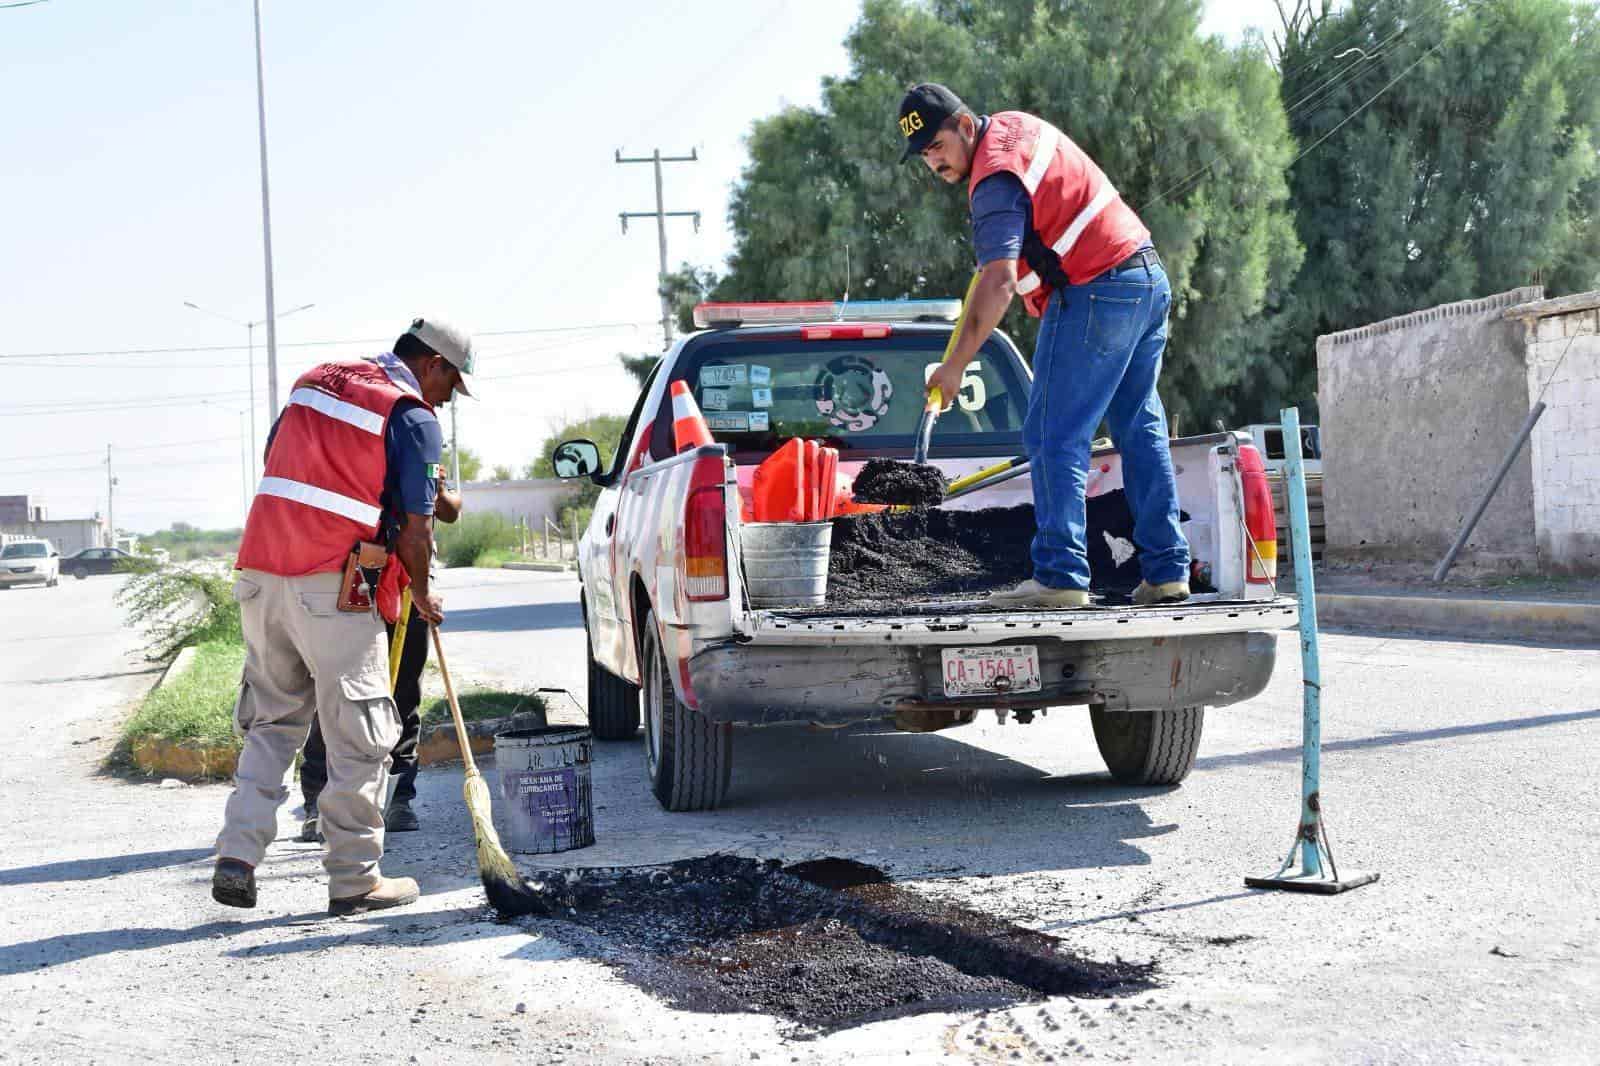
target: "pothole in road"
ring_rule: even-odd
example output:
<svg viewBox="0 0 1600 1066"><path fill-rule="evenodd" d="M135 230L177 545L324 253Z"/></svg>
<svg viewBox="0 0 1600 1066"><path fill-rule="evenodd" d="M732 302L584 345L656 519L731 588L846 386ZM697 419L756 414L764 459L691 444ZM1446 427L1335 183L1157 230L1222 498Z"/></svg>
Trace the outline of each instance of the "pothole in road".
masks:
<svg viewBox="0 0 1600 1066"><path fill-rule="evenodd" d="M729 856L713 856L659 867L550 873L544 887L560 897L561 937L604 958L635 984L681 1009L709 1012L757 1012L779 1016L809 1030L831 1031L891 1017L929 1012L997 1007L1054 995L1086 997L1126 995L1152 987L1152 966L1121 961L1099 962L1066 952L1058 939L926 897L890 883L877 868L837 858L793 865Z"/></svg>

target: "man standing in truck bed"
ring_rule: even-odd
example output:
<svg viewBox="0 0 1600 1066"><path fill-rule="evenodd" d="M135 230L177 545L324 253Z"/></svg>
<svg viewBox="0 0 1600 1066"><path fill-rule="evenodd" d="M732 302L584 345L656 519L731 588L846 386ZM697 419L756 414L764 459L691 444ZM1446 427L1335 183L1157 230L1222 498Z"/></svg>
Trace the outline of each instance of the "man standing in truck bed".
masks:
<svg viewBox="0 0 1600 1066"><path fill-rule="evenodd" d="M947 397L958 395L962 374L1019 293L1030 315L1043 318L1033 361L1034 385L1024 427L1024 445L1031 463L1037 530L1032 546L1034 577L990 598L1008 606L1088 607L1090 575L1086 544L1086 484L1093 437L1103 419L1120 453L1143 580L1133 595L1137 604L1176 602L1188 598L1189 550L1180 527L1178 498L1164 411L1156 389L1166 338L1170 286L1147 229L1091 158L1055 127L1033 115L1013 110L979 117L946 87L929 83L912 87L899 107L905 159L917 154L946 183L967 182L980 276L953 352L927 383Z"/></svg>

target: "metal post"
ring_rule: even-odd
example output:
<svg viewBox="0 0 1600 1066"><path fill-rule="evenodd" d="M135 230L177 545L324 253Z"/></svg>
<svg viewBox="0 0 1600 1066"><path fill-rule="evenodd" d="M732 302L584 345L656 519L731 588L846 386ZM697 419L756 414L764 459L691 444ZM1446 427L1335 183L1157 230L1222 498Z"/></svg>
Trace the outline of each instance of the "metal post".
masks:
<svg viewBox="0 0 1600 1066"><path fill-rule="evenodd" d="M1375 881L1377 873L1339 873L1325 835L1320 787L1321 724L1321 684L1318 632L1309 520L1298 408L1283 409L1280 416L1284 440L1286 488L1298 608L1303 687L1302 802L1296 839L1284 863L1274 875L1265 878L1245 877L1246 886L1332 894ZM1300 872L1289 874L1299 852Z"/></svg>
<svg viewBox="0 0 1600 1066"><path fill-rule="evenodd" d="M1320 772L1321 684L1316 607L1307 504L1297 408L1290 408L1281 412L1285 449L1288 500L1297 598L1299 603L1299 620L1303 681L1303 731L1302 810L1298 837L1304 876L1320 876L1322 872L1317 845L1320 835Z"/></svg>
<svg viewBox="0 0 1600 1066"><path fill-rule="evenodd" d="M254 443L244 437L245 421L244 415L241 411L241 466L243 501L244 510L247 515L250 506L254 467L250 451Z"/></svg>
<svg viewBox="0 0 1600 1066"><path fill-rule="evenodd" d="M275 418L278 408L278 400L273 269L270 222L270 201L268 175L268 159L264 97L264 78L261 36L260 0L253 0L258 100L258 121L264 256L269 409Z"/></svg>
<svg viewBox="0 0 1600 1066"><path fill-rule="evenodd" d="M114 518L114 491L115 481L112 468L112 446L107 444L107 477L108 497L107 506L108 526L110 537L110 547L116 547L116 528Z"/></svg>
<svg viewBox="0 0 1600 1066"><path fill-rule="evenodd" d="M1432 578L1435 583L1442 583L1503 481L1546 408L1542 401L1538 401L1530 412L1488 487L1481 497L1450 548L1433 573Z"/></svg>
<svg viewBox="0 0 1600 1066"><path fill-rule="evenodd" d="M549 546L549 521L547 516L543 518L541 531L542 543L542 557L548 559L550 555Z"/></svg>
<svg viewBox="0 0 1600 1066"><path fill-rule="evenodd" d="M458 492L461 490L460 455L458 440L458 413L459 405L455 402L451 402L451 443L452 465L452 479Z"/></svg>

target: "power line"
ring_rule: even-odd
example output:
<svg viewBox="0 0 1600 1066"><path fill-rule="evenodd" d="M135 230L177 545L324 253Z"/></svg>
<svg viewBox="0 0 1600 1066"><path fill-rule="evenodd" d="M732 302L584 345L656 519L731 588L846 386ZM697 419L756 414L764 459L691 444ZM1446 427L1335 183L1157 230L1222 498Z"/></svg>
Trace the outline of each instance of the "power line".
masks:
<svg viewBox="0 0 1600 1066"><path fill-rule="evenodd" d="M248 350L248 345L226 345L146 347L115 350L102 350L8 353L0 354L0 360L46 359L214 352L242 352ZM632 329L655 323L646 320L634 321L584 324L563 326L477 332L473 334L474 338L544 334L584 331L602 331ZM393 343L393 335L379 338L359 338L294 342L278 345L283 348Z"/></svg>
<svg viewBox="0 0 1600 1066"><path fill-rule="evenodd" d="M1408 74L1417 66L1435 52L1442 48L1445 42L1441 40L1426 51L1364 103L1352 111L1333 127L1290 161L1291 167L1330 137L1379 98L1385 92Z"/></svg>

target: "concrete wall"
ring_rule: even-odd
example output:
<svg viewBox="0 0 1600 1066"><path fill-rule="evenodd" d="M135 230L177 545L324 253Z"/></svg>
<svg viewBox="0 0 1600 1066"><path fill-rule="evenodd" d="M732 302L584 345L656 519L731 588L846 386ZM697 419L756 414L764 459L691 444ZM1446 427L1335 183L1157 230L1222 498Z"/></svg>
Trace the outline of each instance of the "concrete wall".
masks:
<svg viewBox="0 0 1600 1066"><path fill-rule="evenodd" d="M1525 418L1529 407L1523 324L1504 318L1506 308L1542 298L1542 288L1525 288L1483 299L1449 304L1317 339L1328 561L1434 563L1444 554ZM1536 561L1532 460L1524 451L1460 557L1460 565L1503 570L1532 569Z"/></svg>
<svg viewBox="0 0 1600 1066"><path fill-rule="evenodd" d="M1521 305L1505 313L1525 326L1527 386L1531 405L1541 394L1547 407L1531 439L1531 462L1533 473L1533 511L1541 572L1588 574L1600 573L1600 291L1577 295Z"/></svg>
<svg viewBox="0 0 1600 1066"><path fill-rule="evenodd" d="M462 493L465 513L496 512L513 521L528 520L536 533L540 528L543 517L555 520L558 511L577 490L577 484L550 479L517 479L504 481L478 481L462 483Z"/></svg>
<svg viewBox="0 0 1600 1066"><path fill-rule="evenodd" d="M49 540L64 557L85 548L105 546L106 540L106 528L102 518L89 519L73 519L18 523L10 522L0 524L0 532L17 534Z"/></svg>

